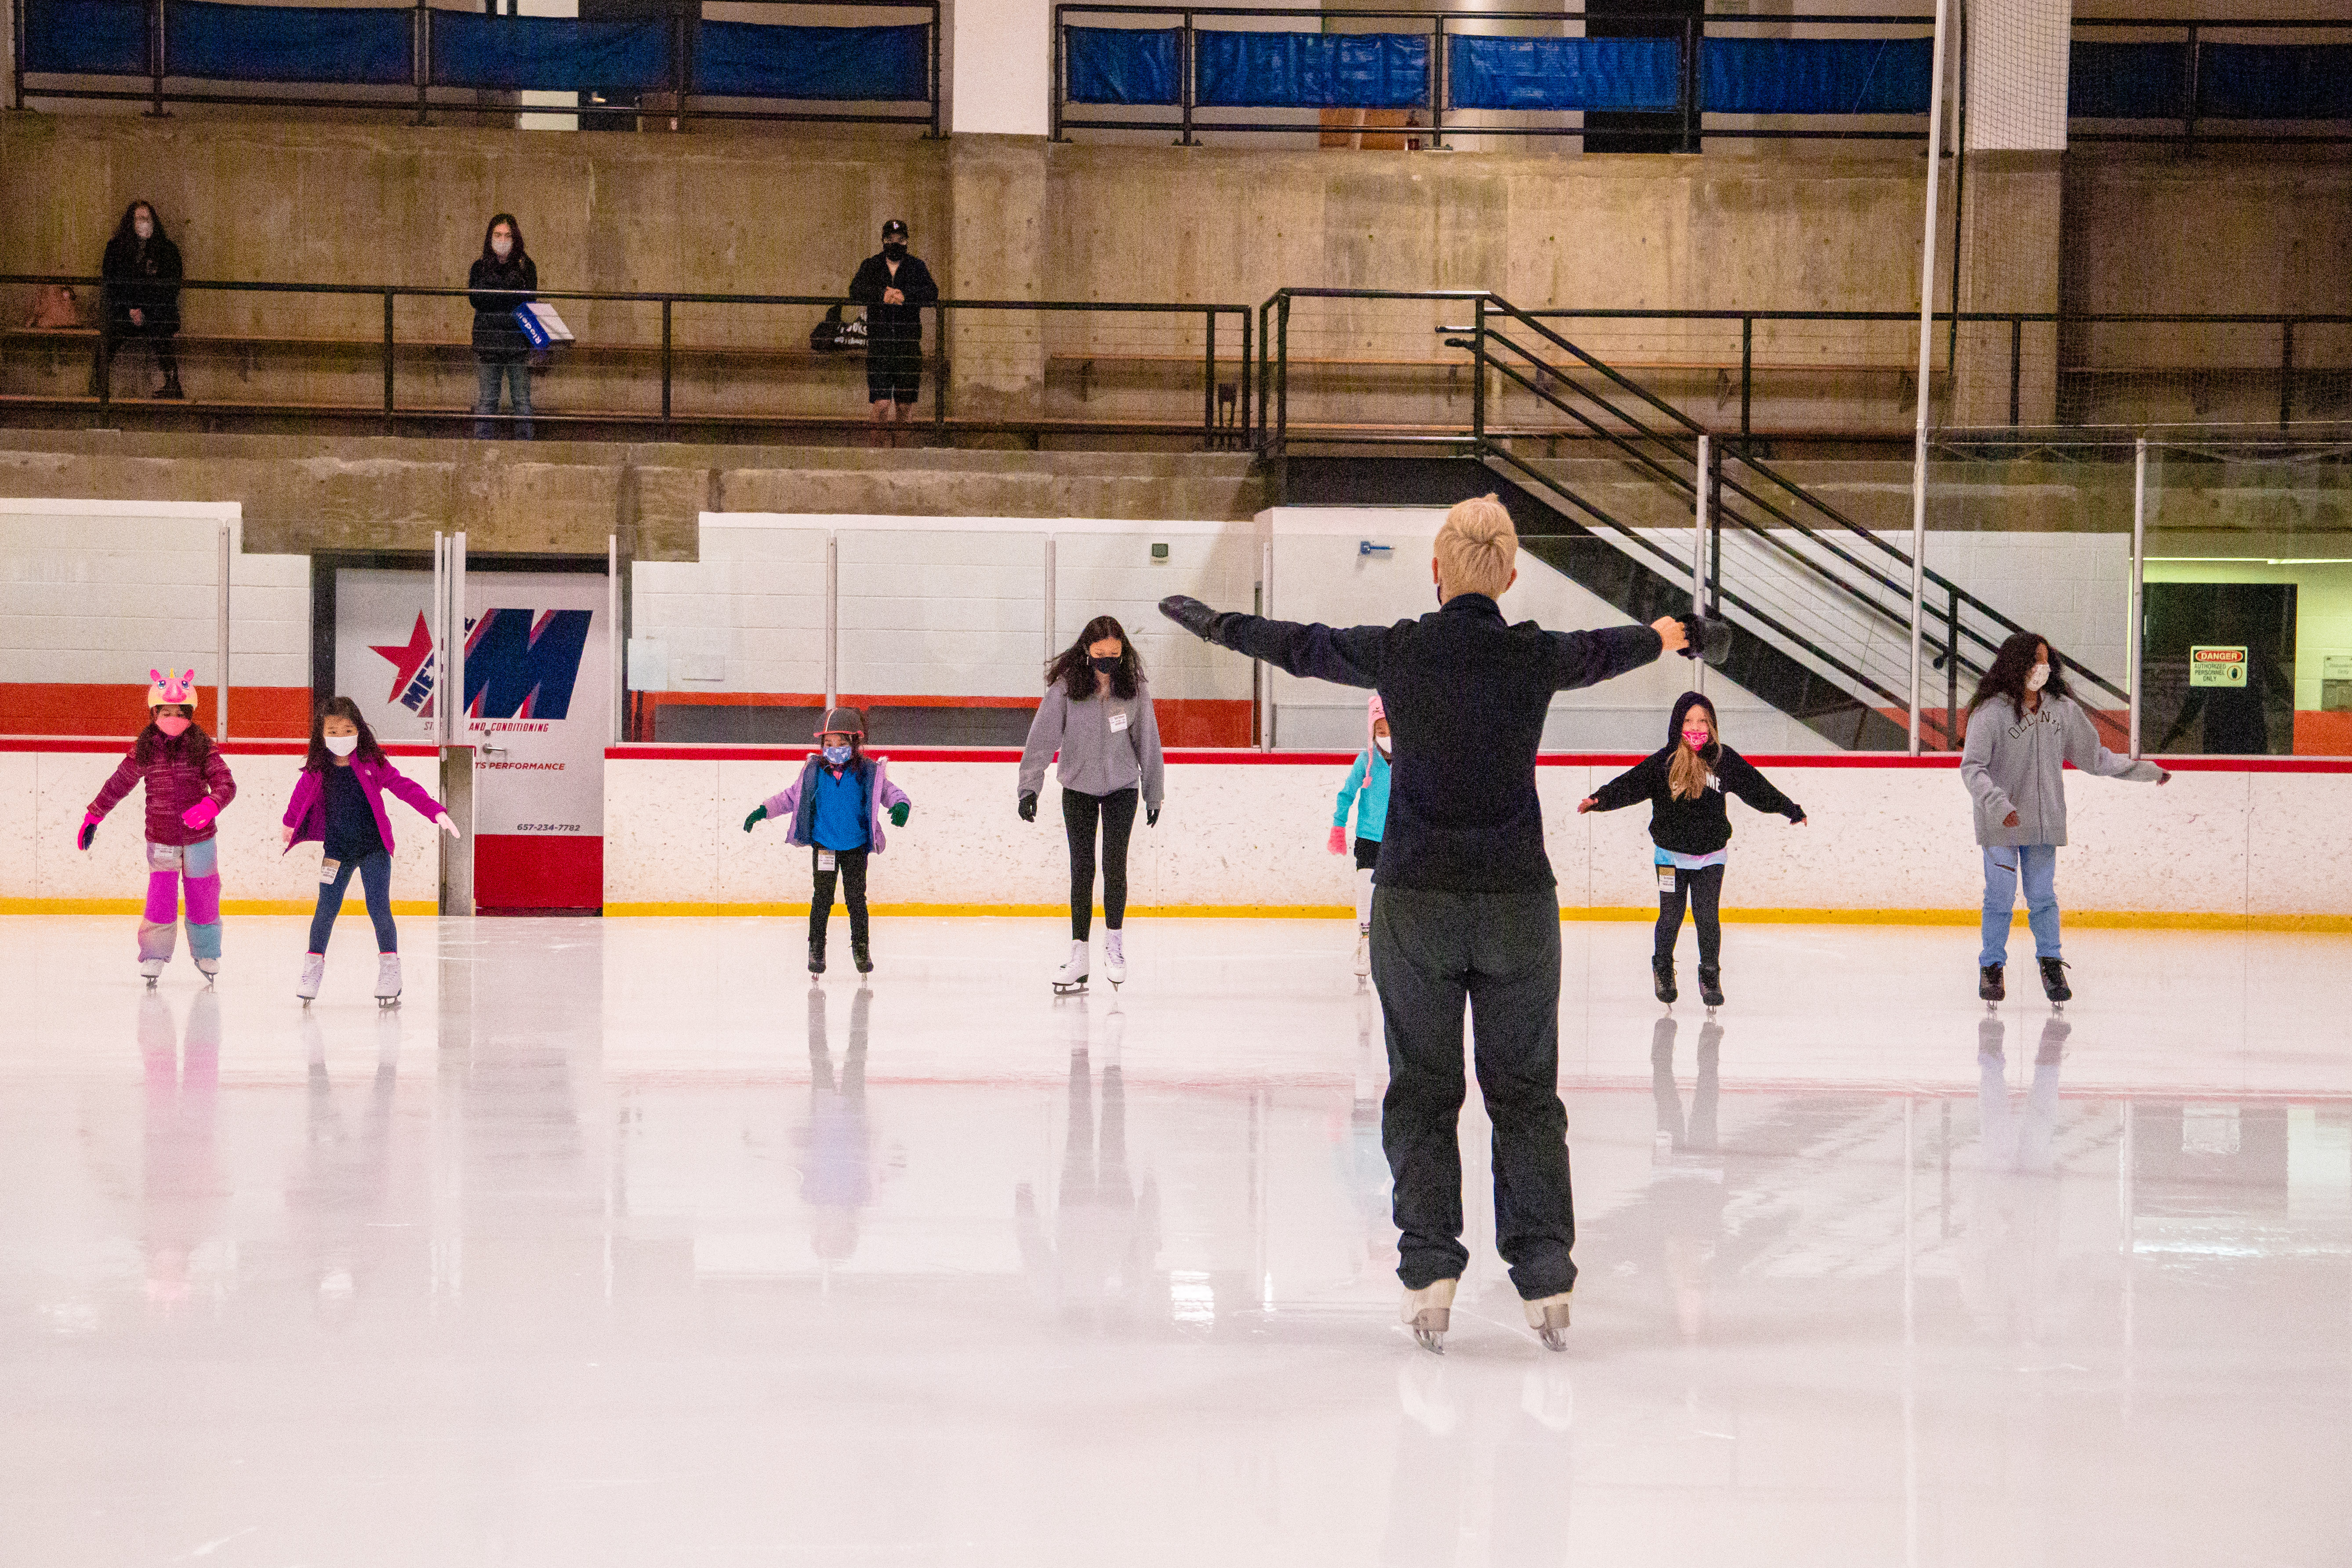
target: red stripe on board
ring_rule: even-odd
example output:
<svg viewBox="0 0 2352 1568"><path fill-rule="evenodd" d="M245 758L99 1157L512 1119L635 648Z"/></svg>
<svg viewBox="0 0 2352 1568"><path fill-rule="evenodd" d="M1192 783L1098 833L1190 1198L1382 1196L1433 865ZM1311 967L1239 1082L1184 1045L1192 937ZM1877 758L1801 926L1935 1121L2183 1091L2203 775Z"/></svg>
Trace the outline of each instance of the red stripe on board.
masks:
<svg viewBox="0 0 2352 1568"><path fill-rule="evenodd" d="M0 735L0 752L112 754L128 750L136 736L80 736L71 735ZM233 739L216 742L219 750L229 756L305 756L308 746L307 739L246 740ZM435 757L440 753L437 745L424 742L383 742L381 747L387 755L405 757Z"/></svg>
<svg viewBox="0 0 2352 1568"><path fill-rule="evenodd" d="M601 909L604 902L603 838L529 835L478 835L475 840L474 861L475 904L478 910L504 912L551 910Z"/></svg>
<svg viewBox="0 0 2352 1568"><path fill-rule="evenodd" d="M146 684L46 682L0 683L0 709L9 725L26 734L50 736L91 735L128 739L144 721ZM307 687L231 686L231 724L239 734L258 737L308 737L311 715L311 693ZM197 722L209 731L216 729L216 688L199 681L197 689Z"/></svg>

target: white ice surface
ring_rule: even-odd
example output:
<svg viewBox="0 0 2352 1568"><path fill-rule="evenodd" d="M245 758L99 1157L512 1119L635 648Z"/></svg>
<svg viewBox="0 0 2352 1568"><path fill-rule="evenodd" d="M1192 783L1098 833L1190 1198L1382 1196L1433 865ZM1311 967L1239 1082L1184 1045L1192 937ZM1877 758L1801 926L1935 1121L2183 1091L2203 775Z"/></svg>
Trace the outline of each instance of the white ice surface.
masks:
<svg viewBox="0 0 2352 1568"><path fill-rule="evenodd" d="M2344 1564L2352 1549L2352 1060L2344 939L2083 931L2067 939L2079 997L2057 1028L2022 966L1997 1017L1974 1002L1972 931L1730 926L1719 1022L1686 1000L1670 1024L1646 994L1645 926L1567 925L1561 1080L1570 1116L1583 1269L1567 1353L1537 1345L1493 1257L1481 1114L1464 1121L1473 1265L1442 1360L1400 1331L1378 1128L1377 1012L1353 987L1345 922L1135 921L1125 993L1056 1004L1045 991L1066 939L1045 921L877 921L877 975L862 1004L836 918L833 973L812 998L794 920L407 921L405 1005L379 1016L364 921L342 921L317 1007L292 999L303 922L231 918L222 984L202 994L184 957L147 996L126 919L0 920L0 1563L31 1564L978 1564L1837 1565Z"/></svg>

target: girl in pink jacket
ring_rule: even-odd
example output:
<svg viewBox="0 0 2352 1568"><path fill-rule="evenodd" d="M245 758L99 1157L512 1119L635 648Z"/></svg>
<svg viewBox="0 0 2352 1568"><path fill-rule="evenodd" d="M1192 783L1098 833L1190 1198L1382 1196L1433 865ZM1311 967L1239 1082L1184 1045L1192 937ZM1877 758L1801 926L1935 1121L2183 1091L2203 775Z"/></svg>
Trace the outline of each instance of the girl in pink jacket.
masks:
<svg viewBox="0 0 2352 1568"><path fill-rule="evenodd" d="M118 767L88 807L78 836L78 847L89 850L100 820L138 784L144 784L146 854L150 878L139 934L140 970L152 988L173 955L183 889L191 957L207 982L217 973L221 953L220 885L214 820L236 794L235 780L212 739L194 721L194 670L172 678L151 668L150 719Z"/></svg>
<svg viewBox="0 0 2352 1568"><path fill-rule="evenodd" d="M299 842L322 841L323 854L309 946L296 993L307 1005L322 985L325 949L354 871L359 875L380 952L375 995L382 1006L394 1004L402 989L396 931L392 915L389 886L394 837L383 797L387 792L396 796L455 837L459 832L441 804L392 766L354 701L340 695L324 703L315 719L307 759L282 820L286 848Z"/></svg>

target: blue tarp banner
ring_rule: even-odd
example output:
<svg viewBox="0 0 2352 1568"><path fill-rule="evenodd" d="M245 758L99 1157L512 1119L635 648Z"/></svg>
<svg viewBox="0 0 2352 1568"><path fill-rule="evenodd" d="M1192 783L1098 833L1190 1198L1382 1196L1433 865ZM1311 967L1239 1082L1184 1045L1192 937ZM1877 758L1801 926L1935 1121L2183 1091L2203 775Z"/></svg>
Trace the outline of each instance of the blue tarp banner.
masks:
<svg viewBox="0 0 2352 1568"><path fill-rule="evenodd" d="M2186 45L2180 42L2074 42L2070 50L2068 114L2073 119L2182 119L2186 107Z"/></svg>
<svg viewBox="0 0 2352 1568"><path fill-rule="evenodd" d="M929 99L929 28L926 25L872 26L802 26L705 20L699 23L695 70L695 90L700 95L841 101L911 101Z"/></svg>
<svg viewBox="0 0 2352 1568"><path fill-rule="evenodd" d="M2352 119L2352 45L2267 45L2205 44L2200 47L2198 63L2200 113L2213 118L2274 121Z"/></svg>
<svg viewBox="0 0 2352 1568"><path fill-rule="evenodd" d="M1181 29L1127 29L1072 27L1066 33L1067 101L1083 103L1121 105L1173 105L1181 103L1180 68Z"/></svg>
<svg viewBox="0 0 2352 1568"><path fill-rule="evenodd" d="M1454 37L1449 39L1449 108L1490 110L1670 110L1679 106L1680 45L1672 38L1638 38Z"/></svg>
<svg viewBox="0 0 2352 1568"><path fill-rule="evenodd" d="M658 91L671 86L669 25L666 21L586 22L567 18L500 16L436 10L430 18L432 79L436 85L514 90Z"/></svg>
<svg viewBox="0 0 2352 1568"><path fill-rule="evenodd" d="M1707 113L1840 115L1844 114L1925 115L1928 110L1933 39L1780 39L1705 38L1700 45L1701 108Z"/></svg>
<svg viewBox="0 0 2352 1568"><path fill-rule="evenodd" d="M148 6L141 0L26 0L25 17L26 69L42 73L148 76L151 70Z"/></svg>
<svg viewBox="0 0 2352 1568"><path fill-rule="evenodd" d="M230 81L407 85L413 81L414 11L218 4L212 0L166 0L165 48L167 75Z"/></svg>
<svg viewBox="0 0 2352 1568"><path fill-rule="evenodd" d="M1430 37L1416 34L1345 34L1199 31L1195 35L1198 61L1197 102L1204 106L1268 108L1426 108L1429 99Z"/></svg>

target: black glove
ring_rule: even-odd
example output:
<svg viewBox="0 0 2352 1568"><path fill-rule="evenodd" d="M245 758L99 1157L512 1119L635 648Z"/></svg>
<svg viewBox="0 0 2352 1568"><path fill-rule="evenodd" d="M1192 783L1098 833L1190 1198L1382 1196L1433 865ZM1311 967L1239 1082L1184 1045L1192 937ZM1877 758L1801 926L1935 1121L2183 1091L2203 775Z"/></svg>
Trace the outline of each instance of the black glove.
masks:
<svg viewBox="0 0 2352 1568"><path fill-rule="evenodd" d="M1020 797L1018 807L1019 816L1023 821L1034 823L1036 817L1038 797L1035 792L1024 793Z"/></svg>
<svg viewBox="0 0 2352 1568"><path fill-rule="evenodd" d="M1727 621L1700 615L1685 614L1675 617L1682 626L1686 638L1686 646L1678 652L1688 659L1703 659L1711 667L1721 667L1731 650L1732 628Z"/></svg>
<svg viewBox="0 0 2352 1568"><path fill-rule="evenodd" d="M1161 614L1202 639L1213 642L1218 641L1215 632L1222 615L1202 602L1185 595L1177 595L1162 598L1159 606Z"/></svg>
<svg viewBox="0 0 2352 1568"><path fill-rule="evenodd" d="M1146 807L1146 816L1147 826L1155 826L1160 814L1160 808L1157 805L1150 805Z"/></svg>

